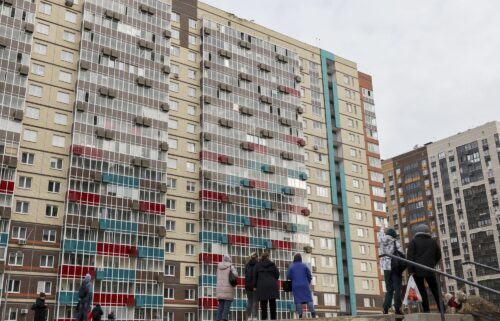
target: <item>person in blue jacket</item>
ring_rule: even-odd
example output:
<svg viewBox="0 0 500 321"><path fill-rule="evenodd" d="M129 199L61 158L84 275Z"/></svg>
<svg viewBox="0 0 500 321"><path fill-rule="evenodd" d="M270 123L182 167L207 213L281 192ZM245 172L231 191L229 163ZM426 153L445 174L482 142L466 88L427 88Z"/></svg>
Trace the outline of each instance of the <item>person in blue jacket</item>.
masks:
<svg viewBox="0 0 500 321"><path fill-rule="evenodd" d="M306 264L302 263L302 258L300 253L297 253L294 257L294 261L290 266L287 273L287 279L292 281L292 291L297 314L301 319L303 315L303 309L302 305L306 304L309 311L314 319L316 316L311 289L310 288L310 284L312 280L312 276L311 272L309 268Z"/></svg>

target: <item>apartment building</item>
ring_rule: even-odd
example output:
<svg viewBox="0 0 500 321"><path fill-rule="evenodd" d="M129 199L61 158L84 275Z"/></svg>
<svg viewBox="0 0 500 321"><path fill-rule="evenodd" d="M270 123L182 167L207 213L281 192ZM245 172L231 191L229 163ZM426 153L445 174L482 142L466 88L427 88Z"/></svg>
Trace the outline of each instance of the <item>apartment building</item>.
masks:
<svg viewBox="0 0 500 321"><path fill-rule="evenodd" d="M283 278L294 254L300 251L313 273L314 298L319 315L369 313L380 308L382 291L377 263L376 228L385 224L384 203L380 196L380 162L371 77L358 71L355 63L195 0L149 1L127 0L59 0L27 2L2 1L0 46L6 78L2 83L2 165L1 250L2 291L0 301L3 320L21 320L32 317L29 309L38 292L48 293L49 320L72 320L82 277L89 272L94 280L93 304L101 304L106 314L113 310L119 320L159 320L180 321L213 320L217 303L215 299L215 269L223 254L229 253L241 276L249 253L269 251ZM246 301L241 277L230 317L243 319ZM291 294L280 291L278 318L292 318L294 307Z"/></svg>

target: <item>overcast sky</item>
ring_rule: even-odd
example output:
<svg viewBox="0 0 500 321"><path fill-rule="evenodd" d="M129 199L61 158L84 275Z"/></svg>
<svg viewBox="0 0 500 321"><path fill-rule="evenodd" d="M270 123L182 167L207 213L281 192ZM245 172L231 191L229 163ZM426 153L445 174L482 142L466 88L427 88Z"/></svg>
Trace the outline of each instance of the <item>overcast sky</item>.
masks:
<svg viewBox="0 0 500 321"><path fill-rule="evenodd" d="M325 49L357 63L358 69L373 76L375 100L382 158L388 158L412 149L414 145L438 140L493 120L500 120L500 18L500 1L428 0L411 1L391 0L261 0L244 1L239 0L204 0L204 2L298 39Z"/></svg>

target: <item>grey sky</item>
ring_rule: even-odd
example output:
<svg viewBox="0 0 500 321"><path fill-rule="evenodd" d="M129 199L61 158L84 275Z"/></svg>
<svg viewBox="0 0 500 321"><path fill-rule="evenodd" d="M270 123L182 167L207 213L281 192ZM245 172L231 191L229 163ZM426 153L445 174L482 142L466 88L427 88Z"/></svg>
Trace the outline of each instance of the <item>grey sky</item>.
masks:
<svg viewBox="0 0 500 321"><path fill-rule="evenodd" d="M500 120L500 59L500 1L428 0L411 1L391 0L254 0L250 1L234 0L204 0L209 4L230 12L313 45L317 45L338 55L358 63L358 69L373 76L376 108L382 157L388 158L409 150L415 145L437 140L493 120Z"/></svg>

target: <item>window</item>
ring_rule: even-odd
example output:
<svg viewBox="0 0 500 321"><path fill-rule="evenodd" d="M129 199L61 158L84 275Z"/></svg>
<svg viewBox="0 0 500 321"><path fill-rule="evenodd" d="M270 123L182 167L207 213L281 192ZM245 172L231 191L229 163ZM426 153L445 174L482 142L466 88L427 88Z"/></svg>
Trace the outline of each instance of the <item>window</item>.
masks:
<svg viewBox="0 0 500 321"><path fill-rule="evenodd" d="M193 289L186 289L185 292L185 299L188 300L195 300L195 290Z"/></svg>
<svg viewBox="0 0 500 321"><path fill-rule="evenodd" d="M176 200L171 199L167 199L166 202L166 208L170 210L176 210Z"/></svg>
<svg viewBox="0 0 500 321"><path fill-rule="evenodd" d="M66 41L74 43L76 40L76 35L73 33L65 30L63 35L63 39Z"/></svg>
<svg viewBox="0 0 500 321"><path fill-rule="evenodd" d="M52 255L42 255L40 258L40 267L45 268L52 268L54 265L54 256Z"/></svg>
<svg viewBox="0 0 500 321"><path fill-rule="evenodd" d="M178 121L173 119L170 119L169 117L168 122L168 128L171 129L178 129Z"/></svg>
<svg viewBox="0 0 500 321"><path fill-rule="evenodd" d="M186 162L186 171L194 173L195 171L195 164L191 162Z"/></svg>
<svg viewBox="0 0 500 321"><path fill-rule="evenodd" d="M51 293L51 289L52 283L49 281L38 281L37 286L37 293L44 292L45 294L49 294Z"/></svg>
<svg viewBox="0 0 500 321"><path fill-rule="evenodd" d="M29 89L29 93L30 95L38 97L42 97L43 95L43 87L38 85L30 84Z"/></svg>
<svg viewBox="0 0 500 321"><path fill-rule="evenodd" d="M169 231L175 231L176 223L175 221L170 220L166 220L166 230Z"/></svg>
<svg viewBox="0 0 500 321"><path fill-rule="evenodd" d="M12 234L11 238L19 240L20 239L24 240L26 239L27 229L26 227L13 226L12 230Z"/></svg>
<svg viewBox="0 0 500 321"><path fill-rule="evenodd" d="M367 263L365 262L360 262L360 267L361 271L366 272L368 270L367 267Z"/></svg>
<svg viewBox="0 0 500 321"><path fill-rule="evenodd" d="M193 312L186 312L184 315L184 321L196 321L195 313Z"/></svg>
<svg viewBox="0 0 500 321"><path fill-rule="evenodd" d="M18 213L27 214L29 210L29 202L25 201L16 201L16 212Z"/></svg>
<svg viewBox="0 0 500 321"><path fill-rule="evenodd" d="M192 87L188 87L188 96L192 97L196 97L196 88Z"/></svg>
<svg viewBox="0 0 500 321"><path fill-rule="evenodd" d="M47 45L38 43L35 43L34 49L35 53L42 55L46 55L47 53Z"/></svg>
<svg viewBox="0 0 500 321"><path fill-rule="evenodd" d="M192 181L187 181L186 184L186 188L187 192L189 192L194 193L196 188L196 183Z"/></svg>
<svg viewBox="0 0 500 321"><path fill-rule="evenodd" d="M168 138L167 142L168 142L169 149L177 149L178 147L178 142L177 140L172 138Z"/></svg>
<svg viewBox="0 0 500 321"><path fill-rule="evenodd" d="M52 145L56 147L64 148L65 146L65 137L61 136L53 135L52 140Z"/></svg>
<svg viewBox="0 0 500 321"><path fill-rule="evenodd" d="M47 3L40 2L39 5L39 12L43 13L47 15L51 15L52 9L52 5Z"/></svg>
<svg viewBox="0 0 500 321"><path fill-rule="evenodd" d="M168 253L174 253L175 251L175 243L169 242L168 241L165 245L165 252Z"/></svg>
<svg viewBox="0 0 500 321"><path fill-rule="evenodd" d="M186 148L187 152L194 153L195 153L196 145L194 143L190 143L188 142L186 146Z"/></svg>
<svg viewBox="0 0 500 321"><path fill-rule="evenodd" d="M77 16L76 13L68 11L66 11L65 14L65 20L71 23L76 23Z"/></svg>
<svg viewBox="0 0 500 321"><path fill-rule="evenodd" d="M186 204L186 212L194 213L195 211L195 204L196 203L187 201Z"/></svg>
<svg viewBox="0 0 500 321"><path fill-rule="evenodd" d="M165 268L165 275L168 276L175 276L175 266L173 265L166 265Z"/></svg>
<svg viewBox="0 0 500 321"><path fill-rule="evenodd" d="M174 56L178 57L180 54L180 48L176 46L171 46L171 50L170 52L172 56Z"/></svg>
<svg viewBox="0 0 500 321"><path fill-rule="evenodd" d="M24 253L20 251L15 251L17 252L10 252L9 255L9 259L8 264L12 266L21 266L23 265Z"/></svg>
<svg viewBox="0 0 500 321"><path fill-rule="evenodd" d="M170 82L170 83L169 87L170 91L175 92L179 92L179 84L175 82Z"/></svg>
<svg viewBox="0 0 500 321"><path fill-rule="evenodd" d="M180 33L178 29L171 29L171 37L174 39L179 39L180 37Z"/></svg>
<svg viewBox="0 0 500 321"><path fill-rule="evenodd" d="M57 95L57 101L65 104L69 104L69 99L70 95L68 93L60 92L58 90Z"/></svg>
<svg viewBox="0 0 500 321"><path fill-rule="evenodd" d="M60 170L62 169L63 159L59 158L51 157L50 160L50 168L53 169Z"/></svg>
<svg viewBox="0 0 500 321"><path fill-rule="evenodd" d="M57 217L58 213L58 206L54 205L46 205L46 210L45 215L49 217Z"/></svg>
<svg viewBox="0 0 500 321"><path fill-rule="evenodd" d="M322 129L323 125L321 122L317 121L313 121L313 128L316 129Z"/></svg>
<svg viewBox="0 0 500 321"><path fill-rule="evenodd" d="M196 115L196 107L194 106L188 105L187 108L187 114L190 115L194 115L192 116Z"/></svg>
<svg viewBox="0 0 500 321"><path fill-rule="evenodd" d="M177 179L171 178L167 178L167 188L172 189L176 189L177 185Z"/></svg>
<svg viewBox="0 0 500 321"><path fill-rule="evenodd" d="M335 294L327 293L325 293L324 296L324 304L327 306L335 306L336 304L336 298Z"/></svg>
<svg viewBox="0 0 500 321"><path fill-rule="evenodd" d="M178 107L179 105L178 101L172 100L170 100L169 103L169 109L172 111L178 111Z"/></svg>
<svg viewBox="0 0 500 321"><path fill-rule="evenodd" d="M186 255L195 255L195 246L192 244L187 244L186 247Z"/></svg>
<svg viewBox="0 0 500 321"><path fill-rule="evenodd" d="M167 161L167 167L172 169L176 169L177 167L177 161L176 159L168 158Z"/></svg>
<svg viewBox="0 0 500 321"><path fill-rule="evenodd" d="M187 124L187 125L186 129L187 133L195 134L196 126L193 124Z"/></svg>
<svg viewBox="0 0 500 321"><path fill-rule="evenodd" d="M188 54L188 60L194 62L198 61L197 60L197 56L196 52L192 51L189 51Z"/></svg>
<svg viewBox="0 0 500 321"><path fill-rule="evenodd" d="M42 241L46 242L50 242L54 243L56 240L56 231L54 230L50 230L44 229L43 232L42 237Z"/></svg>
<svg viewBox="0 0 500 321"><path fill-rule="evenodd" d="M54 123L56 124L63 125L67 125L68 116L64 114L59 113L55 113L54 116Z"/></svg>
<svg viewBox="0 0 500 321"><path fill-rule="evenodd" d="M186 223L186 233L194 234L195 232L195 223Z"/></svg>
<svg viewBox="0 0 500 321"><path fill-rule="evenodd" d="M32 185L32 177L20 176L19 177L19 185L18 183L19 188L27 189L31 189Z"/></svg>
<svg viewBox="0 0 500 321"><path fill-rule="evenodd" d="M71 83L72 74L70 72L60 71L59 74L59 81L65 82L67 83Z"/></svg>
<svg viewBox="0 0 500 321"><path fill-rule="evenodd" d="M197 21L193 19L190 18L188 21L189 21L189 28L196 29L197 27Z"/></svg>
<svg viewBox="0 0 500 321"><path fill-rule="evenodd" d="M34 119L39 119L40 115L40 111L39 109L34 107L29 107L29 106L25 108L26 116L26 117Z"/></svg>
<svg viewBox="0 0 500 321"><path fill-rule="evenodd" d="M192 79L196 79L196 71L191 69L188 69L188 78Z"/></svg>
<svg viewBox="0 0 500 321"><path fill-rule="evenodd" d="M48 35L50 30L50 26L46 24L41 23L37 23L36 27L36 31L39 33L46 35Z"/></svg>
<svg viewBox="0 0 500 321"><path fill-rule="evenodd" d="M60 55L60 59L63 61L71 63L73 63L74 58L74 54L70 52L62 50Z"/></svg>
<svg viewBox="0 0 500 321"><path fill-rule="evenodd" d="M17 308L9 308L8 312L7 319L6 321L17 321Z"/></svg>
<svg viewBox="0 0 500 321"><path fill-rule="evenodd" d="M20 280L16 280L10 279L8 285L8 292L11 293L19 293L20 291L20 286L21 282Z"/></svg>
<svg viewBox="0 0 500 321"><path fill-rule="evenodd" d="M189 34L188 37L188 43L192 45L197 45L197 37L194 35Z"/></svg>
<svg viewBox="0 0 500 321"><path fill-rule="evenodd" d="M56 181L49 181L48 184L48 192L57 193L61 192L60 191L60 182Z"/></svg>
<svg viewBox="0 0 500 321"><path fill-rule="evenodd" d="M34 163L35 154L33 153L24 152L22 153L21 162L22 164L31 165L35 164Z"/></svg>
<svg viewBox="0 0 500 321"><path fill-rule="evenodd" d="M178 13L172 12L171 17L171 21L174 22L180 22L180 15Z"/></svg>
<svg viewBox="0 0 500 321"><path fill-rule="evenodd" d="M362 285L363 289L369 289L369 284L368 280L362 280Z"/></svg>
<svg viewBox="0 0 500 321"><path fill-rule="evenodd" d="M164 317L164 321L174 321L174 312L168 311L169 312L165 312ZM164 297L167 298L168 298L167 295L168 290L172 290L173 291L173 289L165 289L164 292L165 292ZM173 298L173 293L172 294L172 300Z"/></svg>
<svg viewBox="0 0 500 321"><path fill-rule="evenodd" d="M330 195L328 195L329 193L328 188L319 186L316 186L316 192L317 196L323 197L327 197Z"/></svg>
<svg viewBox="0 0 500 321"><path fill-rule="evenodd" d="M34 75L43 76L45 75L45 66L38 64L32 63L32 66L31 71Z"/></svg>
<svg viewBox="0 0 500 321"><path fill-rule="evenodd" d="M195 275L195 267L193 266L186 266L185 269L185 273L186 275L184 276L189 277L194 277Z"/></svg>

